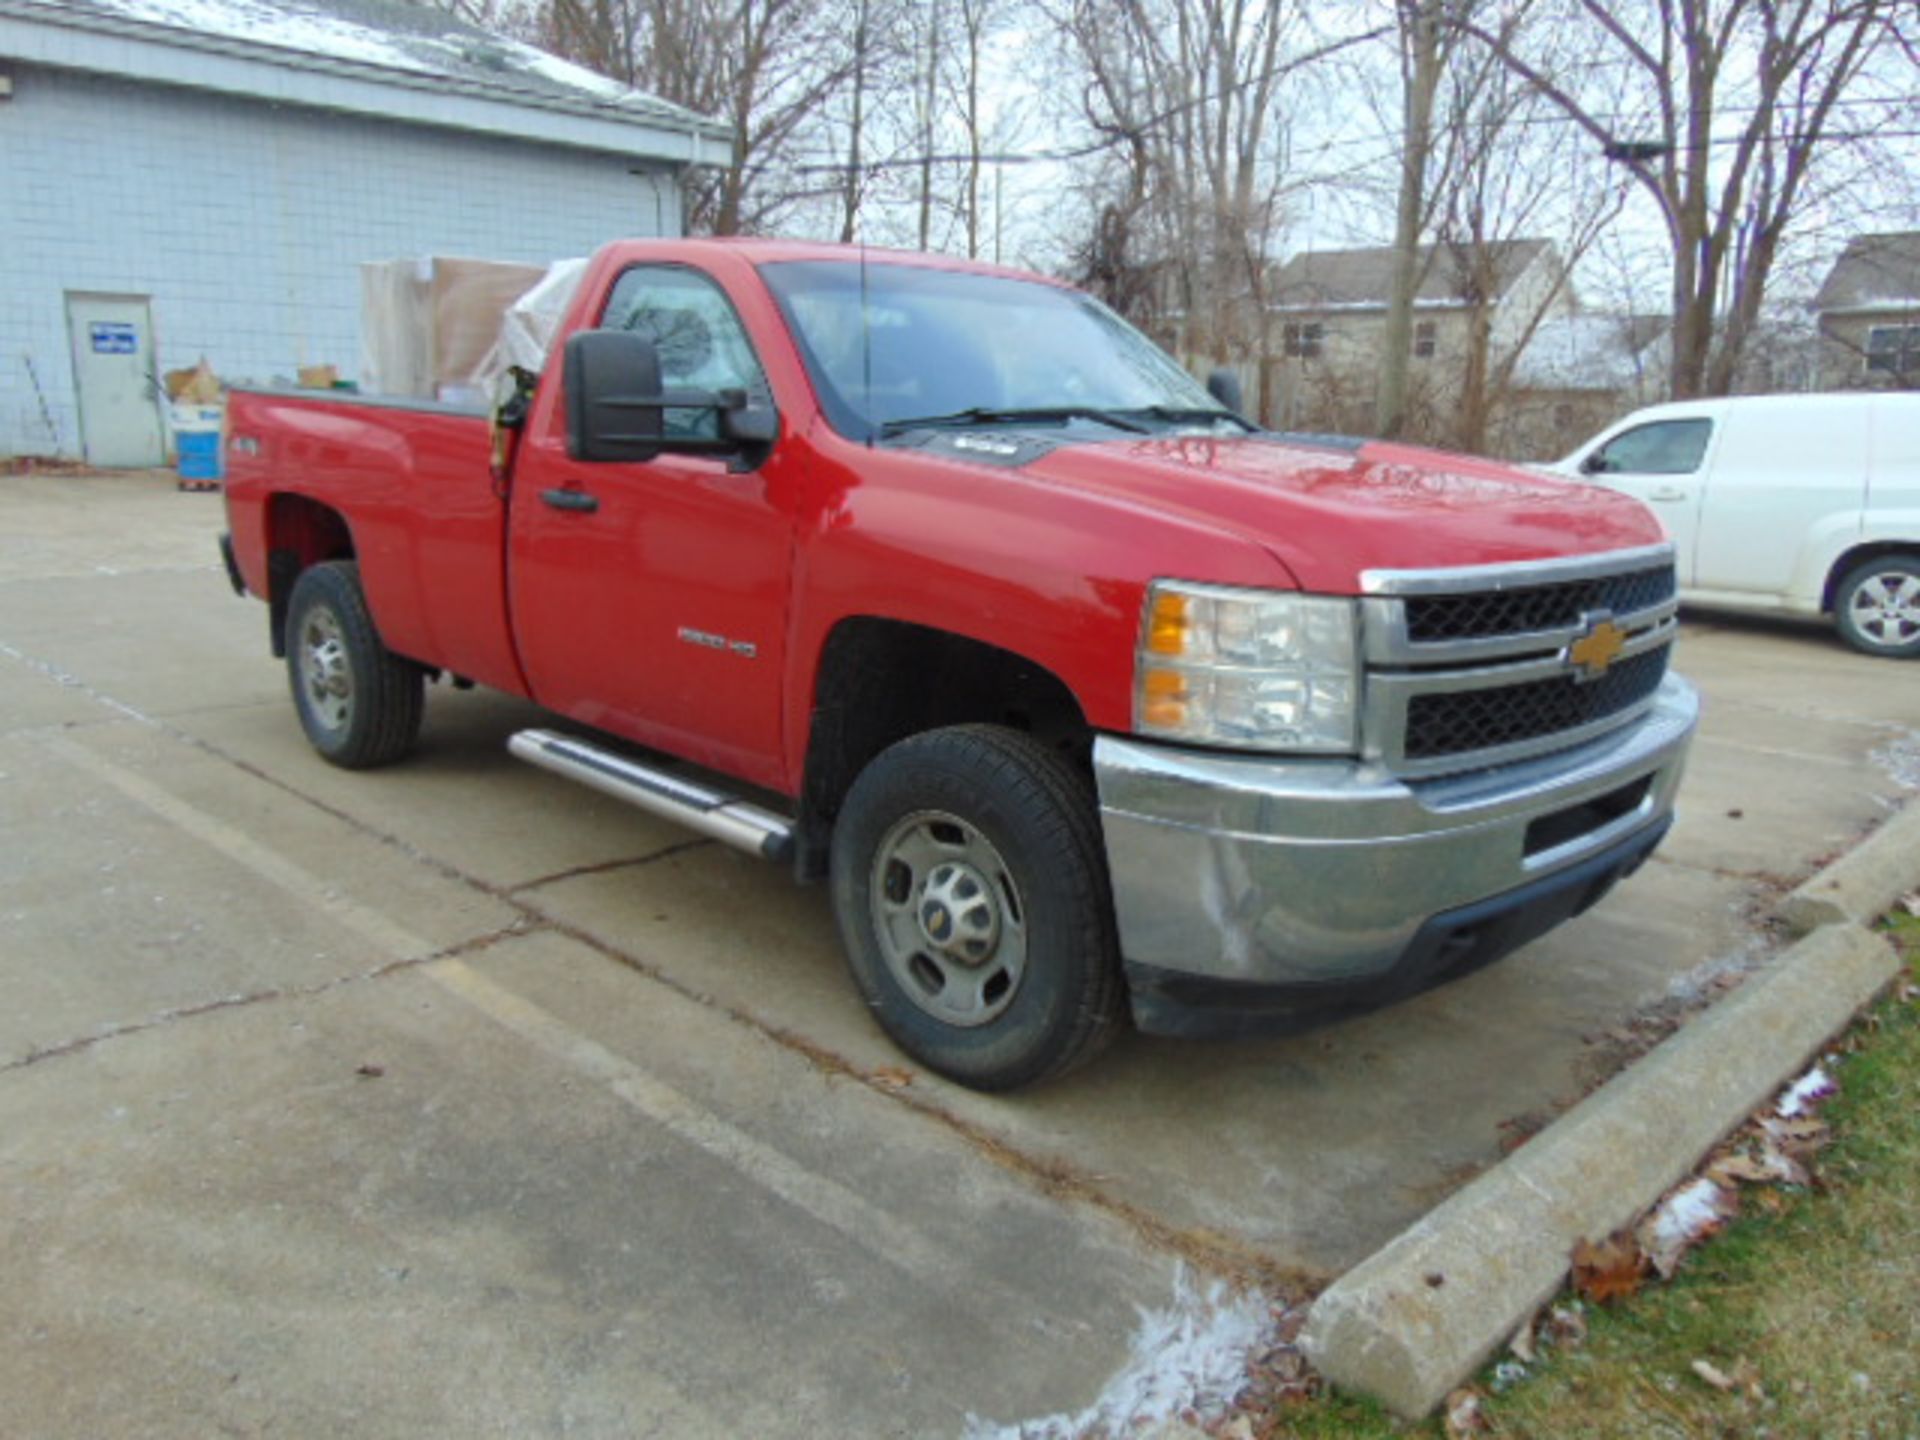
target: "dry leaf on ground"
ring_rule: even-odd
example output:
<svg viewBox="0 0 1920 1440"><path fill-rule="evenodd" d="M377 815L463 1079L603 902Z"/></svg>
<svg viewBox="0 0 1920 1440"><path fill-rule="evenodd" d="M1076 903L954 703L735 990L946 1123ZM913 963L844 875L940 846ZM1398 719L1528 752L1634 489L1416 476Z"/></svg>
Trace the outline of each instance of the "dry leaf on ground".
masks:
<svg viewBox="0 0 1920 1440"><path fill-rule="evenodd" d="M1635 1294L1643 1283L1647 1268L1647 1258L1632 1233L1621 1231L1596 1244L1584 1239L1575 1245L1572 1255L1572 1277L1575 1290L1586 1299L1603 1304Z"/></svg>
<svg viewBox="0 0 1920 1440"><path fill-rule="evenodd" d="M1750 1147L1732 1151L1718 1157L1706 1168L1705 1175L1723 1186L1765 1184L1807 1185L1811 1177L1803 1165L1787 1153L1763 1130L1753 1135Z"/></svg>
<svg viewBox="0 0 1920 1440"><path fill-rule="evenodd" d="M1524 1364L1530 1364L1536 1357L1536 1326L1541 1318L1538 1311L1524 1322L1511 1339L1508 1348L1515 1357Z"/></svg>
<svg viewBox="0 0 1920 1440"><path fill-rule="evenodd" d="M1725 1392L1730 1392L1736 1388L1736 1381L1709 1361L1697 1358L1691 1362L1691 1369L1703 1381L1715 1389Z"/></svg>
<svg viewBox="0 0 1920 1440"><path fill-rule="evenodd" d="M1444 1419L1446 1432L1450 1440L1487 1433L1488 1425L1483 1409L1480 1394L1469 1388L1462 1388L1451 1393L1447 1398Z"/></svg>
<svg viewBox="0 0 1920 1440"><path fill-rule="evenodd" d="M1559 1347L1570 1347L1579 1345L1586 1339L1588 1327L1584 1315L1576 1304L1553 1306L1539 1326L1539 1336Z"/></svg>
<svg viewBox="0 0 1920 1440"><path fill-rule="evenodd" d="M869 1073L869 1080L882 1087L892 1089L901 1089L911 1085L915 1079L913 1073L904 1067L879 1067Z"/></svg>

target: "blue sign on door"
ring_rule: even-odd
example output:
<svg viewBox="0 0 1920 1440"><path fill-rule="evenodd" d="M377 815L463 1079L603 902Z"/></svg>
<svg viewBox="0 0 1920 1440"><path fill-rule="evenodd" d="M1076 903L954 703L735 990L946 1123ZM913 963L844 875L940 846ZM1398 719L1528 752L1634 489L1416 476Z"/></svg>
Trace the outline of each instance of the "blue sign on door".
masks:
<svg viewBox="0 0 1920 1440"><path fill-rule="evenodd" d="M90 347L94 353L109 354L137 354L137 331L134 323L97 321L89 324Z"/></svg>

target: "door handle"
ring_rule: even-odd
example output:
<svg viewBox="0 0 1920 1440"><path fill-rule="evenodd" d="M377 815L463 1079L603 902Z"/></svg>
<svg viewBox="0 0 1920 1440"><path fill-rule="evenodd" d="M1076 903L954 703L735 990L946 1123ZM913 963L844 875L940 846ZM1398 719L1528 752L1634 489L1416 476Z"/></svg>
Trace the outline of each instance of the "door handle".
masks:
<svg viewBox="0 0 1920 1440"><path fill-rule="evenodd" d="M552 488L541 491L541 500L554 509L587 513L597 511L599 501L593 496L583 491L559 488Z"/></svg>
<svg viewBox="0 0 1920 1440"><path fill-rule="evenodd" d="M1681 489L1673 487L1662 487L1650 491L1647 498L1652 501L1659 502L1681 502L1689 498L1687 492Z"/></svg>

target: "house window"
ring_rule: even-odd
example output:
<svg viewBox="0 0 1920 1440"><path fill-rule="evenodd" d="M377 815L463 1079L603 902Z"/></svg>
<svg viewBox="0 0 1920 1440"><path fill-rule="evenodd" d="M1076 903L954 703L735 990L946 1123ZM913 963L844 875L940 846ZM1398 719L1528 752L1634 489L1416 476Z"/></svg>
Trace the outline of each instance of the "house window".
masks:
<svg viewBox="0 0 1920 1440"><path fill-rule="evenodd" d="M1437 321L1419 321L1413 327L1412 351L1413 357L1423 359L1432 358L1436 352L1437 332Z"/></svg>
<svg viewBox="0 0 1920 1440"><path fill-rule="evenodd" d="M1899 375L1920 374L1920 325L1873 326L1868 331L1865 360L1867 370Z"/></svg>
<svg viewBox="0 0 1920 1440"><path fill-rule="evenodd" d="M1320 323L1286 323L1283 328L1283 343L1285 355L1304 359L1319 357L1322 353L1324 334L1324 325Z"/></svg>

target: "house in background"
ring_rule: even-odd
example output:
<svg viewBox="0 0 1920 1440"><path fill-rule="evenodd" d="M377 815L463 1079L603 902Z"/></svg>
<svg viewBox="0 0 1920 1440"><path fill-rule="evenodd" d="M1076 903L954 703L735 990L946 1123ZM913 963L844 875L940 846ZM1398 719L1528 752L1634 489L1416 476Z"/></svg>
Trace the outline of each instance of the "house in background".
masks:
<svg viewBox="0 0 1920 1440"><path fill-rule="evenodd" d="M1827 389L1881 387L1920 388L1920 231L1856 236L1834 263L1812 304L1820 335L1820 382Z"/></svg>
<svg viewBox="0 0 1920 1440"><path fill-rule="evenodd" d="M1262 377L1261 392L1270 398L1271 420L1287 428L1370 431L1392 284L1394 250L1384 246L1298 254L1272 273L1267 286L1268 351L1278 375ZM1514 354L1538 325L1574 311L1574 295L1556 248L1546 239L1522 239L1494 244L1477 253L1442 245L1422 246L1417 257L1408 402L1416 433L1428 433L1460 398L1461 377L1468 372L1476 323L1486 327L1485 359L1489 367Z"/></svg>
<svg viewBox="0 0 1920 1440"><path fill-rule="evenodd" d="M621 236L680 234L679 175L688 165L729 163L725 127L427 7L398 0L0 0L0 236L0 455L82 455L100 465L160 464L165 446L156 375L206 359L223 378L266 381L330 362L350 376L359 355L360 263L434 254L546 263Z"/></svg>
<svg viewBox="0 0 1920 1440"><path fill-rule="evenodd" d="M1538 325L1512 367L1510 382L1493 426L1493 452L1528 460L1557 458L1629 410L1666 398L1671 320L1667 315L1628 315L1581 312L1554 316Z"/></svg>

